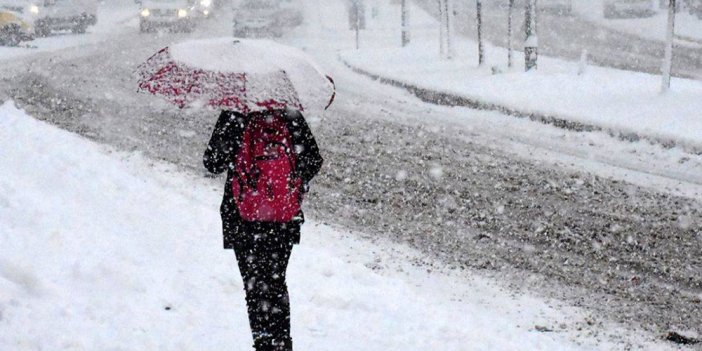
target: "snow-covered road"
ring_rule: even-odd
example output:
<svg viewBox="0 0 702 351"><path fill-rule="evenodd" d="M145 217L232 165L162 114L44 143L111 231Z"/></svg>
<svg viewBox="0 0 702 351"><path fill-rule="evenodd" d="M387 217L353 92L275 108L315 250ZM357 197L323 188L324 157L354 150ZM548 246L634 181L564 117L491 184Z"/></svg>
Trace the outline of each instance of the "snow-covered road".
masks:
<svg viewBox="0 0 702 351"><path fill-rule="evenodd" d="M645 327L653 338L671 329L699 329L702 319L699 308L701 253L699 156L643 143L622 142L602 133L576 133L492 113L428 105L399 90L383 87L346 69L337 59L337 51L354 46L340 1L306 0L306 25L282 39L314 54L333 73L339 90L336 104L324 115L310 116L327 162L308 204L310 214L320 222L332 223L356 230L358 235L376 240L379 247L391 242L407 243L431 259L438 258L456 267L487 268L486 274L497 275L515 288L543 289L540 294L562 298L588 307L595 315ZM133 68L157 49L184 38L228 35L231 27L226 15L191 34L141 36L136 29L115 32L107 41L30 54L0 68L0 101L9 96L34 116L125 151L138 151L151 158L167 160L195 174L202 172L200 157L216 114L177 110L154 98L136 94ZM209 184L219 187L220 179Z"/></svg>
<svg viewBox="0 0 702 351"><path fill-rule="evenodd" d="M48 53L70 47L78 47L105 42L113 37L133 30L138 23L138 19L133 15L137 8L133 2L126 0L115 0L102 4L98 9L98 16L101 20L96 25L89 28L86 34L80 35L74 35L67 31L54 33L51 37L40 38L24 43L19 47L10 47L0 46L0 62L10 65L17 62L22 62L23 58L29 57L41 53Z"/></svg>
<svg viewBox="0 0 702 351"><path fill-rule="evenodd" d="M0 162L10 169L0 180L0 350L44 350L247 350L250 342L242 286L232 252L220 250L219 190L208 181L180 172L170 165L106 148L36 120L7 104L0 106ZM492 279L428 263L421 254L403 245L357 239L350 233L312 222L305 225L303 244L295 249L288 273L293 311L293 333L297 347L304 350L374 351L483 350L581 350L637 348L674 349L649 336L628 330L563 303L511 292Z"/></svg>

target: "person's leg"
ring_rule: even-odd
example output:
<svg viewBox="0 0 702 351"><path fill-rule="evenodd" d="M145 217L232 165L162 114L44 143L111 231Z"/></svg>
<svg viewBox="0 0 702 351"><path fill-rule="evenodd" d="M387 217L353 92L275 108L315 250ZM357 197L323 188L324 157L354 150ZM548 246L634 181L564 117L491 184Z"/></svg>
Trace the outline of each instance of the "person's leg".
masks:
<svg viewBox="0 0 702 351"><path fill-rule="evenodd" d="M261 295L262 291L259 289L261 276L258 277L260 257L252 242L245 243L241 241L234 249L242 279L246 296L245 295L250 326L253 338L255 351L267 351L270 349L264 346L268 343L269 337L265 332L262 321L265 317L261 314L259 303L265 298Z"/></svg>
<svg viewBox="0 0 702 351"><path fill-rule="evenodd" d="M285 235L281 235L275 231L265 231L252 237L252 240L245 245L239 245L234 249L245 287L250 324L254 340L254 347L259 351L269 350L282 351L292 350L292 341L290 337L290 308L286 280L286 272L292 248L292 244Z"/></svg>
<svg viewBox="0 0 702 351"><path fill-rule="evenodd" d="M290 315L290 304L288 291L286 281L286 272L293 245L286 237L277 233L268 240L268 245L270 257L268 269L269 275L267 275L267 300L271 302L270 310L267 329L273 336L272 342L274 351L291 351L292 347Z"/></svg>

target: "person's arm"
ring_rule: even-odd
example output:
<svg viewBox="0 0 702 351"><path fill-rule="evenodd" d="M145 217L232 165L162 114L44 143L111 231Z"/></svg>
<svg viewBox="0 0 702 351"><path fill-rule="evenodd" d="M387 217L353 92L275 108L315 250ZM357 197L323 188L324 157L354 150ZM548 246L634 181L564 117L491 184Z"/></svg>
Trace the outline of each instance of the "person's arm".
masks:
<svg viewBox="0 0 702 351"><path fill-rule="evenodd" d="M297 155L297 170L304 183L306 188L309 183L319 172L323 164L323 159L320 153L319 148L313 135L309 127L301 113L295 111L290 117L291 129L295 146L295 151Z"/></svg>
<svg viewBox="0 0 702 351"><path fill-rule="evenodd" d="M236 113L229 111L222 111L215 126L210 140L203 156L203 164L208 171L214 174L219 174L227 170L232 154L236 153L238 149L241 136L240 130L243 128L243 117Z"/></svg>

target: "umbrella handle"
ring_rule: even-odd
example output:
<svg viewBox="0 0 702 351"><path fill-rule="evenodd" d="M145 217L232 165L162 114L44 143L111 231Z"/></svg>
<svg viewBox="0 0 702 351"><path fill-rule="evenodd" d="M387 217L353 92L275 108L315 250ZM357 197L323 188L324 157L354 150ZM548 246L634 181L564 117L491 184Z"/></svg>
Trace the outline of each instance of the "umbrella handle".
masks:
<svg viewBox="0 0 702 351"><path fill-rule="evenodd" d="M326 77L330 82L332 85L333 89L333 93L328 104L327 105L324 109L326 110L331 106L335 99L336 93L336 88L335 83L332 77L328 75L326 75Z"/></svg>

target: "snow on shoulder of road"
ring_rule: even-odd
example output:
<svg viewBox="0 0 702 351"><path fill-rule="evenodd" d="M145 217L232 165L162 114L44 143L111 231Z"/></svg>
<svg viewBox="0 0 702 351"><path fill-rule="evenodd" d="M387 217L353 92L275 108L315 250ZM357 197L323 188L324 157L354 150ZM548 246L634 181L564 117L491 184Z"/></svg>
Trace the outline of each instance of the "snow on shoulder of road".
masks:
<svg viewBox="0 0 702 351"><path fill-rule="evenodd" d="M218 209L221 185L140 157L116 152L33 119L7 101L0 109L0 238L0 350L250 350L250 339L242 286L232 252L222 250ZM349 233L310 222L304 228L303 243L294 250L289 272L294 337L299 349L352 351L503 350L619 350L627 347L663 350L669 347L641 333L624 330L577 309L526 295L517 295L484 278L442 268L429 273L424 266L411 264L420 257L414 251L385 243L371 243L352 237Z"/></svg>
<svg viewBox="0 0 702 351"><path fill-rule="evenodd" d="M661 77L655 75L591 66L540 56L537 72L522 73L524 59L521 53L515 52L515 67L512 71L506 67L507 50L486 45L487 64L478 68L477 55L477 44L472 40L456 37L453 59L439 58L438 24L420 8L412 6L412 42L407 48L399 48L399 31L386 32L388 28L400 28L398 6L386 5L379 10L377 19L367 19L382 24L384 29L373 29L376 24L368 23L369 29L362 34L361 50L346 50L340 54L343 61L368 73L426 89L463 97L489 105L495 105L525 114L535 114L598 127L615 134L656 141L665 145L677 145L694 152L702 151L702 120L699 115L702 110L702 82L685 79L673 79L672 88L667 94L661 94Z"/></svg>

